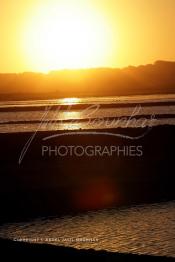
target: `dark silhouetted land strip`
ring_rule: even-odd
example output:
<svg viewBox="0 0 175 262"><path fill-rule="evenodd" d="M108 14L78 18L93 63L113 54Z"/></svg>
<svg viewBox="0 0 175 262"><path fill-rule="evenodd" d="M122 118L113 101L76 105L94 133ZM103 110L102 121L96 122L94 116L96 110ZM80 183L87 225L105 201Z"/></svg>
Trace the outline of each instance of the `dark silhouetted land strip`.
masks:
<svg viewBox="0 0 175 262"><path fill-rule="evenodd" d="M73 212L77 212L132 204L165 201L175 199L174 182L174 161L175 139L175 126L159 126L152 129L142 138L138 140L127 140L123 138L101 135L84 134L84 130L79 130L80 134L58 137L45 141L42 139L48 136L58 134L63 134L63 131L51 132L38 132L31 144L21 164L18 163L21 152L32 133L24 133L0 134L0 157L1 161L0 184L0 204L1 210L0 217L1 221L9 221L25 219L30 217L67 214ZM42 146L49 146L53 147L58 145L69 146L99 146L103 147L108 146L143 146L143 156L139 157L123 156L124 155L102 156L98 156L89 157L85 155L81 157L73 156L60 157L54 156L48 157L48 155L42 156ZM102 132L109 132L117 134L123 134L135 137L143 134L146 130L138 128L95 130Z"/></svg>

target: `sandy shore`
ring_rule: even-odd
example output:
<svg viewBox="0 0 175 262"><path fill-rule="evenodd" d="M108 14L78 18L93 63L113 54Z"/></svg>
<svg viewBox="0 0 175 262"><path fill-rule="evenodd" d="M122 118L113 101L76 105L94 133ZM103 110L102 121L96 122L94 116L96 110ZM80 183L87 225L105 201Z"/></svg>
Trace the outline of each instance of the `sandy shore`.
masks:
<svg viewBox="0 0 175 262"><path fill-rule="evenodd" d="M174 168L175 126L160 126L155 127L142 137L142 135L146 130L139 128L116 129L100 130L100 132L106 132L114 134L121 134L132 137L141 136L141 138L136 140L129 140L125 138L115 136L84 134L85 131L79 130L80 134L75 135L61 136L44 141L43 138L53 135L63 134L63 131L53 132L38 132L32 141L24 156L19 166L19 159L22 151L26 143L33 134L27 133L0 134L0 157L1 161L0 184L0 200L1 212L0 217L1 221L20 219L38 216L59 215L70 213L132 204L163 201L175 199L174 182ZM97 146L109 148L113 146L128 147L142 147L143 155L141 156L108 155L98 156L100 155L88 156L84 155L80 157L74 156L57 157L53 153L50 157L46 154L42 156L42 146L53 148L56 146L81 146L85 148L89 145L95 147Z"/></svg>

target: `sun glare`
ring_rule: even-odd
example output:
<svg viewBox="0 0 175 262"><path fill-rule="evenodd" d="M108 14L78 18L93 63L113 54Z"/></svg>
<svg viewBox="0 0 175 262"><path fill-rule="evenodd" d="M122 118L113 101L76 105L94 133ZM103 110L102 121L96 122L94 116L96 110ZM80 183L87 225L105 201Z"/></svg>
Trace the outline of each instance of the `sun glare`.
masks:
<svg viewBox="0 0 175 262"><path fill-rule="evenodd" d="M111 41L110 28L102 15L94 8L76 3L70 5L70 0L67 5L65 0L54 5L52 1L44 6L40 6L37 8L32 16L24 27L23 41L24 51L28 63L36 70L47 72L51 70L69 68L69 69L84 68L100 66L106 62Z"/></svg>
<svg viewBox="0 0 175 262"><path fill-rule="evenodd" d="M78 98L64 98L63 100L63 104L70 105L76 104L76 103L80 102L80 99Z"/></svg>

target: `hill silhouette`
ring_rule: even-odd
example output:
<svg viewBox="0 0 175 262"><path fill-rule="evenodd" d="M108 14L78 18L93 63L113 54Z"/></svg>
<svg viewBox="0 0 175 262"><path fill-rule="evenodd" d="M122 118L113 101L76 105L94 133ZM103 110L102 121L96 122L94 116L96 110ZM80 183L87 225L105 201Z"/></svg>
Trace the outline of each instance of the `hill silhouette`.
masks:
<svg viewBox="0 0 175 262"><path fill-rule="evenodd" d="M162 93L175 93L175 62L161 61L154 62L156 63L137 67L131 66L121 69L104 68L73 70L67 70L53 71L48 74L36 73L31 72L18 74L0 74L0 94L1 100L9 99L41 99L65 97L78 96L101 96L124 95L158 94Z"/></svg>

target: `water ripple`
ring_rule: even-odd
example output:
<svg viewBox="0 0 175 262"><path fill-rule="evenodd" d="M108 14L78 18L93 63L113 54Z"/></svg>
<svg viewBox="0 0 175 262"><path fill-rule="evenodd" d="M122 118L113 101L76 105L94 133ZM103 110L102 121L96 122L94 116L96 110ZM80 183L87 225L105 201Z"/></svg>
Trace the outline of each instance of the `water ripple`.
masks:
<svg viewBox="0 0 175 262"><path fill-rule="evenodd" d="M93 248L97 250L104 249L109 251L130 252L140 254L148 254L175 257L175 201L159 204L143 205L127 208L104 210L96 212L89 212L82 215L48 218L37 219L31 222L7 224L0 227L0 237L27 241L32 242L48 243L58 245L71 246L77 248Z"/></svg>

